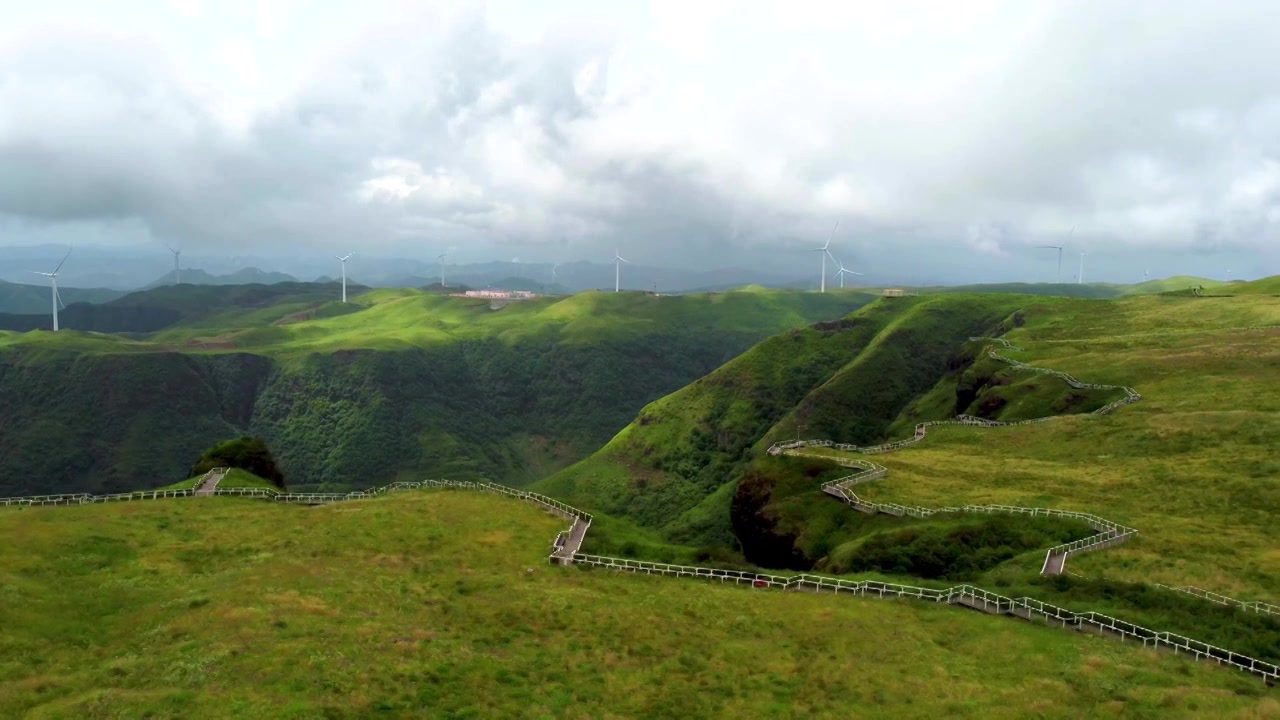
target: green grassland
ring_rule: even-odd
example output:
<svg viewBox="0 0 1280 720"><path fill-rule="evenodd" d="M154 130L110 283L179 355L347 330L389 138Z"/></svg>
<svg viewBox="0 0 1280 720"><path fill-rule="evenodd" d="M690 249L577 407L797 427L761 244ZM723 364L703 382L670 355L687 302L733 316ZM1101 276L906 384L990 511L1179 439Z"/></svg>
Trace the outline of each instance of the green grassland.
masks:
<svg viewBox="0 0 1280 720"><path fill-rule="evenodd" d="M1235 283L1193 276L1182 275L1147 281L1122 288L1122 294L1129 295L1157 294L1161 293L1185 291L1192 287L1202 287L1207 291L1216 291L1230 287Z"/></svg>
<svg viewBox="0 0 1280 720"><path fill-rule="evenodd" d="M0 715L48 718L137 717L613 717L1055 717L1272 717L1280 707L1257 678L1111 640L943 606L760 590L547 566L546 546L562 523L516 500L463 492L427 491L315 508L219 498L0 511L0 537L22 539L0 547Z"/></svg>
<svg viewBox="0 0 1280 720"><path fill-rule="evenodd" d="M159 288L118 302L150 302L148 313L173 308L184 320L148 337L74 332L0 333L0 395L7 405L0 433L0 494L33 494L55 491L110 492L165 485L184 473L201 451L221 440L248 434L264 438L275 453L289 485L301 489L345 490L427 475L525 484L588 455L626 424L643 405L703 375L765 337L816 321L841 317L872 299L864 293L748 292L666 297L635 293L592 293L502 305L411 290L371 290L345 305L305 294L315 287Z"/></svg>
<svg viewBox="0 0 1280 720"><path fill-rule="evenodd" d="M1273 448L1280 431L1280 331L1231 329L1280 324L1280 302L1268 281L1233 284L1231 297L1151 295L1114 300L1031 297L941 295L878 301L843 321L771 338L706 378L650 405L598 454L540 483L545 490L611 514L587 549L684 562L697 559L780 568L820 568L843 573L854 550L900 528L925 536L945 534L962 520L913 520L863 515L819 492L819 485L849 472L820 460L766 457L767 444L799 435L865 444L909 435L914 423L967 412L1003 420L1067 414L1056 422L1000 429L934 427L925 442L874 459L889 468L888 478L858 489L870 501L935 506L991 503L1053 507L1098 514L1141 531L1130 543L1071 559L1070 569L1089 578L1039 579L1043 546L983 567L977 582L1066 604L1107 610L1127 619L1194 635L1202 602L1151 589L1144 583L1190 584L1245 599L1280 600L1280 468ZM1101 418L1086 414L1119 396L1116 391L1076 391L1054 377L1018 371L985 356L986 343L967 342L967 335L1002 334L1024 351L1000 351L1022 361L1071 373L1086 382L1133 386L1143 401ZM1256 620L1233 615L1215 621L1219 638L1247 639L1240 630ZM1275 637L1270 624L1255 637ZM1280 654L1266 639L1265 655Z"/></svg>
<svg viewBox="0 0 1280 720"><path fill-rule="evenodd" d="M811 548L830 548L844 535L799 540L795 532L779 532L777 513L760 513L773 500L778 468L762 457L768 443L800 435L869 444L896 432L904 409L915 420L953 417L957 384L964 373L976 384L971 368L996 375L973 348L960 355L969 337L991 332L1031 299L1025 296L949 294L883 299L837 322L823 323L770 338L702 379L645 407L634 421L593 456L537 484L541 490L606 513L622 515L676 543L695 547L718 546L740 547L751 561L777 567L808 567L819 558ZM1074 393L1062 385L1019 378L1013 387L993 381L971 389L973 412L1001 419L1015 419L1051 406L1084 412L1108 401L1106 393ZM803 505L804 515L784 524L809 528L810 536L821 526L837 532L844 524L829 516L843 511L817 494ZM815 492L820 479L809 475L786 481L797 493ZM1004 395L1012 397L998 406L988 400ZM797 544L810 546L791 559Z"/></svg>
<svg viewBox="0 0 1280 720"><path fill-rule="evenodd" d="M1026 324L1007 335L1026 352L1008 353L1020 360L1068 372L1087 381L1134 386L1144 399L1110 416L1066 418L1053 423L994 430L935 427L924 444L876 459L891 470L888 479L859 490L870 500L941 506L961 502L1043 505L1096 513L1141 530L1134 542L1071 560L1073 570L1082 574L1177 585L1192 584L1245 598L1280 598L1280 529L1273 520L1280 507L1280 466L1274 450L1280 426L1280 346L1276 330L1220 331L1214 328L1280 324L1280 300L1262 295L1233 298L1151 298L1118 304L1102 313L1050 304L1026 307ZM1179 332L1126 339L1108 337L1145 332Z"/></svg>

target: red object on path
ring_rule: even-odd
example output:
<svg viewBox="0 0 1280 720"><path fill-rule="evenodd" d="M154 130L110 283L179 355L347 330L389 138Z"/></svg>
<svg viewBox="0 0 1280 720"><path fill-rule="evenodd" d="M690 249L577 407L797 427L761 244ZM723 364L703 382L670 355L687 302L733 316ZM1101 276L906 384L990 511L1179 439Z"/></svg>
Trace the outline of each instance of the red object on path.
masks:
<svg viewBox="0 0 1280 720"><path fill-rule="evenodd" d="M753 582L755 587L766 587L768 583L762 579L757 579Z"/></svg>

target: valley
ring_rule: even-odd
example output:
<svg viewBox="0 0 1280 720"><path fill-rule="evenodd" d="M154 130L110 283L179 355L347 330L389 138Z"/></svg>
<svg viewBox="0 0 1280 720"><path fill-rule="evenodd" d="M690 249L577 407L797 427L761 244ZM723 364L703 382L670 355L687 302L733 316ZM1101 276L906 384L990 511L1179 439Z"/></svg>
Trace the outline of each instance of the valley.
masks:
<svg viewBox="0 0 1280 720"><path fill-rule="evenodd" d="M708 372L765 336L858 308L872 298L857 292L826 295L756 291L673 297L603 293L532 300L495 309L484 299L456 298L409 290L367 292L346 305L323 298L320 289L285 285L229 288L166 287L117 301L145 320L179 317L180 321L158 332L123 334L74 332L0 333L0 394L6 410L0 423L0 496L79 491L112 492L170 484L213 442L246 433L262 436L276 451L291 486L339 490L431 474L525 484L586 456L620 428L645 404Z"/></svg>

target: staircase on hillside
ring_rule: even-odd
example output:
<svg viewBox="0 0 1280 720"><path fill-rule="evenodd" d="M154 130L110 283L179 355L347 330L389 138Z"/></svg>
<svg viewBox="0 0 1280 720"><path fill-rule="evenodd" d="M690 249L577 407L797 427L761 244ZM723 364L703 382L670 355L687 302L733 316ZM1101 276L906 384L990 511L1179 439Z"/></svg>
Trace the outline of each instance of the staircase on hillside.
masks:
<svg viewBox="0 0 1280 720"><path fill-rule="evenodd" d="M214 468L207 472L195 489L194 496L213 496L218 483L224 478L230 468L222 467Z"/></svg>

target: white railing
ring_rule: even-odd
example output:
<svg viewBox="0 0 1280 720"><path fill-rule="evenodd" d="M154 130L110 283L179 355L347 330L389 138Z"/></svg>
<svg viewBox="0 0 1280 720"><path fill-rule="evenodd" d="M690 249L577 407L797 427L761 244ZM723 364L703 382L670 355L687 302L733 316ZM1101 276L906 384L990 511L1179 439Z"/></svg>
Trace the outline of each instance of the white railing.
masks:
<svg viewBox="0 0 1280 720"><path fill-rule="evenodd" d="M212 473L227 470L223 468L214 468L202 475L191 478L189 482L185 483L185 487L166 490L149 490L101 495L95 495L88 493L69 493L0 498L0 506L80 505L110 502L183 497L192 495L201 482Z"/></svg>
<svg viewBox="0 0 1280 720"><path fill-rule="evenodd" d="M215 488L215 494L295 502L320 498L319 502L337 502L371 498L394 491L424 488L450 488L486 491L526 500L553 514L572 521L568 529L557 532L548 561L554 564L577 564L638 573L700 578L761 588L854 594L861 597L906 598L963 605L991 613L1014 615L1028 619L1039 619L1064 627L1138 640L1144 644L1188 654L1199 660L1210 660L1261 676L1271 684L1280 679L1280 666L1171 633L1157 632L1097 613L1075 613L1029 597L1009 598L968 584L941 589L867 580L851 580L807 574L793 576L662 563L581 553L576 551L592 521L592 515L544 495L486 482L426 480L418 482L397 482L369 490L347 493L284 493L268 488ZM142 499L192 496L193 490L160 490L104 496L65 495L85 502L105 502L117 499ZM992 511L1006 511L1010 506L965 506L988 508ZM854 459L829 458L846 463L863 463ZM32 501L51 496L33 496L19 500ZM1030 509L1036 514L1045 513L1046 509ZM877 465L870 472L884 472ZM800 447L803 443L790 443L789 447ZM963 509L947 508L943 511L959 511Z"/></svg>
<svg viewBox="0 0 1280 720"><path fill-rule="evenodd" d="M1094 515L1053 509L997 505L966 505L962 507L929 508L888 502L874 503L859 498L851 489L853 485L883 478L889 472L882 466L869 462L800 451L806 447L825 447L865 454L880 454L894 451L923 440L929 426L956 425L990 428L1032 424L1052 420L1061 416L1051 416L1011 422L990 420L962 414L952 420L929 421L916 424L911 438L866 447L824 440L800 440L776 442L767 450L768 454L817 458L835 462L843 467L857 468L859 472L825 483L822 491L841 499L862 512L926 518L939 513L970 512L993 512L1053 516L1082 520L1096 531L1096 535L1052 547L1046 553L1041 572L1045 574L1060 574L1064 569L1067 558L1074 554L1099 550L1126 541L1138 531ZM1106 414L1117 408L1140 400L1142 396L1130 387L1080 382L1069 374L1016 361L990 350L988 355L1017 369L1055 376L1077 389L1122 390L1126 395L1096 410L1092 414ZM1003 338L970 337L971 342L992 341L1012 350L1021 350Z"/></svg>
<svg viewBox="0 0 1280 720"><path fill-rule="evenodd" d="M1228 606L1255 613L1280 616L1280 606L1262 601L1243 601L1192 586L1173 587L1155 582L1156 587L1178 592L1189 594L1220 605Z"/></svg>
<svg viewBox="0 0 1280 720"><path fill-rule="evenodd" d="M1051 625L1116 637L1122 640L1140 642L1145 646L1191 655L1198 660L1211 661L1257 675L1272 683L1280 681L1280 666L1173 633L1156 631L1109 616L1094 612L1078 613L1028 597L1011 598L968 584L941 589L906 585L873 580L852 580L805 574L789 576L671 564L578 553L573 558L574 564L644 574L700 578L738 585L746 584L754 587L817 592L828 591L877 598L906 598L967 606L993 614L1013 615L1030 620L1042 620Z"/></svg>
<svg viewBox="0 0 1280 720"><path fill-rule="evenodd" d="M559 531L553 540L549 563L574 564L638 573L694 577L756 587L820 592L825 591L883 598L908 598L968 606L995 614L1008 614L1074 629L1141 641L1143 645L1167 649L1223 664L1263 677L1270 685L1280 680L1280 666L1168 632L1158 632L1098 613L1076 613L1029 597L1009 598L968 584L939 589L867 580L850 580L805 574L792 576L661 563L580 553L579 548L592 521L592 515L547 496L487 482L439 480L393 483L369 490L346 493L285 493L266 488L215 488L214 494L268 499L279 502L317 504L365 499L393 491L424 488L456 488L493 492L525 500L571 522L569 528ZM949 424L988 427L1029 424L1054 418L1043 418L1005 423L962 415L954 420L919 423L912 438L867 448L824 440L774 442L767 453L820 458L858 471L824 484L822 489L863 511L926 517L939 513L970 512L994 512L1067 517L1084 521L1100 534L1050 549L1046 557L1046 569L1051 557L1096 549L1125 541L1137 531L1094 515L1053 509L998 505L928 508L864 501L851 491L851 486L885 477L887 469L872 462L799 451L806 447L825 447L871 454L899 448L923 439L927 426ZM143 492L103 496L79 494L0 498L0 504L81 504L114 500L189 496L195 493L193 489ZM1018 367L1062 377L1076 388L1125 389L1126 397L1094 412L1099 415L1141 398L1132 388L1078 383L1072 376L1012 361L991 351L990 356ZM1280 608L1266 603L1245 603L1187 586L1171 589L1198 595L1216 602L1273 614ZM1006 339L992 338L1007 347L1015 349Z"/></svg>

